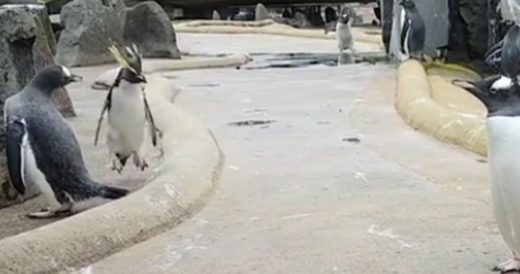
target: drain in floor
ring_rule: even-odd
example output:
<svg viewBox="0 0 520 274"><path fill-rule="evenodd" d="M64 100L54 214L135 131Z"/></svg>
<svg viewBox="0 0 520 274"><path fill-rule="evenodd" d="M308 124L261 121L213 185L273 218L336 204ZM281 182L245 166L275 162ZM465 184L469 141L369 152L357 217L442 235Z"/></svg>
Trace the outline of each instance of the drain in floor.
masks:
<svg viewBox="0 0 520 274"><path fill-rule="evenodd" d="M242 121L230 122L229 125L241 127L244 126L253 126L270 124L276 122L276 120L246 120Z"/></svg>

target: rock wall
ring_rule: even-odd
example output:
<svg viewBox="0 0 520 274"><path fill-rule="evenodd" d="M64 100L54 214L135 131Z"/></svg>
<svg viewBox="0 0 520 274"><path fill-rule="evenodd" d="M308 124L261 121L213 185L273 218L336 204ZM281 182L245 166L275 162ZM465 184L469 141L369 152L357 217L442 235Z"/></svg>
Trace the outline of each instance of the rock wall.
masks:
<svg viewBox="0 0 520 274"><path fill-rule="evenodd" d="M159 58L171 58L180 59L180 52L177 47L176 36L173 26L167 14L160 5L153 1L146 1L126 9L124 24L123 40L128 45L135 43L144 57Z"/></svg>
<svg viewBox="0 0 520 274"><path fill-rule="evenodd" d="M113 57L107 48L113 44L122 45L123 41L122 36L123 29L120 16L115 8L109 5L105 5L102 0L74 0L63 7L60 14L62 24L64 28L61 32L57 47L56 59L59 63L69 67L96 65L113 62Z"/></svg>
<svg viewBox="0 0 520 274"><path fill-rule="evenodd" d="M59 63L72 67L97 65L114 62L113 57L107 48L112 45L121 46L136 44L145 57L162 58L180 58L180 52L177 47L175 31L168 16L162 7L154 1L142 2L127 8L124 0L74 0L63 7L60 14L63 29L60 33L57 49L56 59Z"/></svg>

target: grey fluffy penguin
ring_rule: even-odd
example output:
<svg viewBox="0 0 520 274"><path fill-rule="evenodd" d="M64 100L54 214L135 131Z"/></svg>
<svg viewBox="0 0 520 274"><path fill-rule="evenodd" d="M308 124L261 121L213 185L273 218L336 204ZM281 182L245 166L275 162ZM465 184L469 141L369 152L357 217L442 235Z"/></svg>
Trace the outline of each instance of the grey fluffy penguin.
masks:
<svg viewBox="0 0 520 274"><path fill-rule="evenodd" d="M494 216L501 234L504 240L512 252L512 258L496 266L494 270L503 273L515 271L520 271L520 242L517 237L520 233L520 163L517 158L520 153L520 87L515 85L508 89L501 92L493 92L490 87L502 76L496 75L477 82L473 82L458 80L454 81L455 84L465 89L481 101L485 106L488 112L486 122L488 138L488 160L491 183L491 192Z"/></svg>
<svg viewBox="0 0 520 274"><path fill-rule="evenodd" d="M5 100L4 111L6 154L9 176L14 187L20 194L24 194L28 182L34 183L48 200L49 207L41 211L28 214L32 218L48 218L78 212L107 201L120 198L126 195L128 190L102 185L96 182L91 178L85 165L80 146L72 129L58 110L51 99L53 91L72 82L81 80L80 76L72 75L67 68L55 64L44 68L18 93Z"/></svg>
<svg viewBox="0 0 520 274"><path fill-rule="evenodd" d="M492 87L493 90L509 90L514 84L518 85L520 72L520 26L513 24L505 35L504 39L493 46L485 53L485 61L492 66L499 67L502 77L495 82Z"/></svg>
<svg viewBox="0 0 520 274"><path fill-rule="evenodd" d="M351 27L352 22L350 14L350 9L347 7L343 7L337 21L336 26L336 38L338 46L339 52L341 54L346 50L354 51L354 40Z"/></svg>
<svg viewBox="0 0 520 274"><path fill-rule="evenodd" d="M422 59L424 56L424 49L426 33L425 24L413 0L403 0L398 4L402 6L401 13L401 33L400 38L401 60L405 60L409 58L418 59Z"/></svg>
<svg viewBox="0 0 520 274"><path fill-rule="evenodd" d="M98 123L98 127L96 131L95 144L97 144L99 132L105 111L108 112L108 122L107 143L111 157L112 169L121 173L129 158L132 157L134 163L139 169L143 170L149 166L144 157L144 143L147 122L149 126L151 139L153 146L157 146L158 139L162 134L155 125L151 111L145 95L145 86L147 82L142 70L142 57L135 45L125 48L125 55L123 55L114 47L109 48L121 66L119 69L118 74L107 95L103 107Z"/></svg>

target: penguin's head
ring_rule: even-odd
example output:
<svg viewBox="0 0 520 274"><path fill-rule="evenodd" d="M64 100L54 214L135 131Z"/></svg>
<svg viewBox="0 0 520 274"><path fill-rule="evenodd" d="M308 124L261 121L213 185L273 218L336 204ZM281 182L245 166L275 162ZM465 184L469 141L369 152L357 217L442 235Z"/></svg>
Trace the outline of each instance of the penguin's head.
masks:
<svg viewBox="0 0 520 274"><path fill-rule="evenodd" d="M456 79L452 81L454 85L464 89L476 97L486 108L488 112L488 116L503 115L509 115L509 113L520 106L520 86L514 85L508 89L496 91L492 89L492 85L502 76L499 75L495 75L478 81L469 81Z"/></svg>
<svg viewBox="0 0 520 274"><path fill-rule="evenodd" d="M122 54L115 46L110 47L109 49L112 53L122 68L122 78L132 83L147 83L146 78L143 73L142 66L142 56L135 44L134 43L131 47L127 46Z"/></svg>
<svg viewBox="0 0 520 274"><path fill-rule="evenodd" d="M405 9L411 9L415 8L415 2L412 0L403 0L398 4L400 5Z"/></svg>
<svg viewBox="0 0 520 274"><path fill-rule="evenodd" d="M147 83L146 78L143 74L142 67L142 56L135 44L133 44L132 47L125 47L125 58L129 66L128 68L123 68L123 76L129 80L134 83L138 82Z"/></svg>
<svg viewBox="0 0 520 274"><path fill-rule="evenodd" d="M350 11L348 7L344 7L341 11L340 15L338 19L338 21L342 23L343 24L348 24L350 20Z"/></svg>
<svg viewBox="0 0 520 274"><path fill-rule="evenodd" d="M71 73L69 69L63 66L59 65L50 65L45 67L35 75L31 81L32 85L39 90L47 92L51 92L58 88L63 87L73 82L77 82L82 80L82 77Z"/></svg>

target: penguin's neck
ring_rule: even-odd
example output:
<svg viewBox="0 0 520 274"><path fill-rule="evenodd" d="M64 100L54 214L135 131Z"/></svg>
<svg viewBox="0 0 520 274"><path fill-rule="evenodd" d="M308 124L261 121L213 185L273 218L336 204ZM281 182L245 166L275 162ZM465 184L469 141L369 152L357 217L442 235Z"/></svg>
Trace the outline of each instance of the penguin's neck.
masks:
<svg viewBox="0 0 520 274"><path fill-rule="evenodd" d="M60 87L58 87L52 83L43 79L38 78L40 77L35 77L28 85L32 88L28 89L25 89L26 91L36 95L39 95L45 97L51 97L52 93Z"/></svg>
<svg viewBox="0 0 520 274"><path fill-rule="evenodd" d="M137 76L135 73L128 69L124 68L122 70L121 79L123 79L128 82L132 84L137 84L141 82L142 82Z"/></svg>

